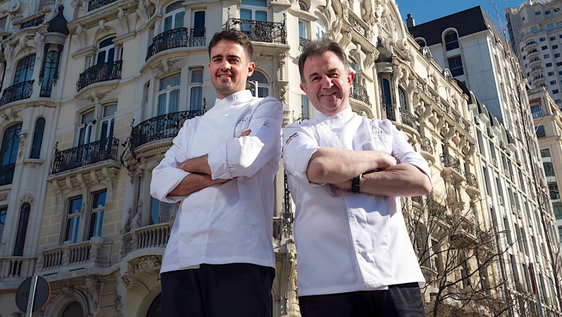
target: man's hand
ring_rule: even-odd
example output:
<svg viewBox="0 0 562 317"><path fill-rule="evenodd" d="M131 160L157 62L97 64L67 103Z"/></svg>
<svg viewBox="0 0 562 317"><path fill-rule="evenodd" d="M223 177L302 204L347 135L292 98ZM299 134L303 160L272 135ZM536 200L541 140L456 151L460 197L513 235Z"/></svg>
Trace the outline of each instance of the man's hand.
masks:
<svg viewBox="0 0 562 317"><path fill-rule="evenodd" d="M238 138L246 136L249 136L251 132L251 129L248 129L242 132L242 133Z"/></svg>

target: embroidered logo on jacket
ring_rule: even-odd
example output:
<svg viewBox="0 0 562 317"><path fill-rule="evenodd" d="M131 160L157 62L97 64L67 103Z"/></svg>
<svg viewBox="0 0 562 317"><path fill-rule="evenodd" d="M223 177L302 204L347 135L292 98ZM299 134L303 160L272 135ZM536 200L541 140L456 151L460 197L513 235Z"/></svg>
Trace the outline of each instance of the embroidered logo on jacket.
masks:
<svg viewBox="0 0 562 317"><path fill-rule="evenodd" d="M297 137L298 137L298 133L295 133L293 134L287 139L286 144L288 145L291 141Z"/></svg>

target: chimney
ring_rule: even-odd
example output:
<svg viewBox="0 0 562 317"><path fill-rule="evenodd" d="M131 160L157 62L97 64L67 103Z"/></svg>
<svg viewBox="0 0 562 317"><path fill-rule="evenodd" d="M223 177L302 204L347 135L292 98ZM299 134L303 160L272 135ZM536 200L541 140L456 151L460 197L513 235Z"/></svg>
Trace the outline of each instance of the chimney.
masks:
<svg viewBox="0 0 562 317"><path fill-rule="evenodd" d="M407 14L407 20L406 18L407 27L410 28L414 27L415 25L415 20L412 15L413 14Z"/></svg>

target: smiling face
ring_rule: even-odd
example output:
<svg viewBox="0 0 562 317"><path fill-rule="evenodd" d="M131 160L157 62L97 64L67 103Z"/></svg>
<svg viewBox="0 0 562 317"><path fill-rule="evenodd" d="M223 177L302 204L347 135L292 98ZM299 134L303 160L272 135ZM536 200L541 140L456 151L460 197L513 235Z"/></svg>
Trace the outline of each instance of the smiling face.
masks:
<svg viewBox="0 0 562 317"><path fill-rule="evenodd" d="M342 61L338 58L336 54L330 51L328 51L318 56L310 56L305 60L303 70L303 77L305 82L300 85L302 90L304 91L316 110L328 115L333 115L350 107L349 100L350 88L355 75L352 71L347 70Z"/></svg>
<svg viewBox="0 0 562 317"><path fill-rule="evenodd" d="M245 90L247 78L252 75L256 65L250 61L243 47L237 43L225 40L221 40L217 44L213 46L210 52L210 61L208 67L212 83L216 90L217 98L222 99L236 92Z"/></svg>

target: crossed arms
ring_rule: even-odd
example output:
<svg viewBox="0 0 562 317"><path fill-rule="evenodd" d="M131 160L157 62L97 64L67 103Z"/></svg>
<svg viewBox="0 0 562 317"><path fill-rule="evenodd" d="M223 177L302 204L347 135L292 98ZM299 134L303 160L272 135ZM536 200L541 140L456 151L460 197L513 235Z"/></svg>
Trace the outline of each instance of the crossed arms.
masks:
<svg viewBox="0 0 562 317"><path fill-rule="evenodd" d="M363 173L360 183L360 192L373 195L390 196L419 196L428 194L431 190L432 185L428 177L415 166L407 163L400 163L392 156L382 151L358 151L339 149L327 147L321 147L313 154L308 164L306 174L310 182L319 184L326 183L345 190L351 190L351 179Z"/></svg>

